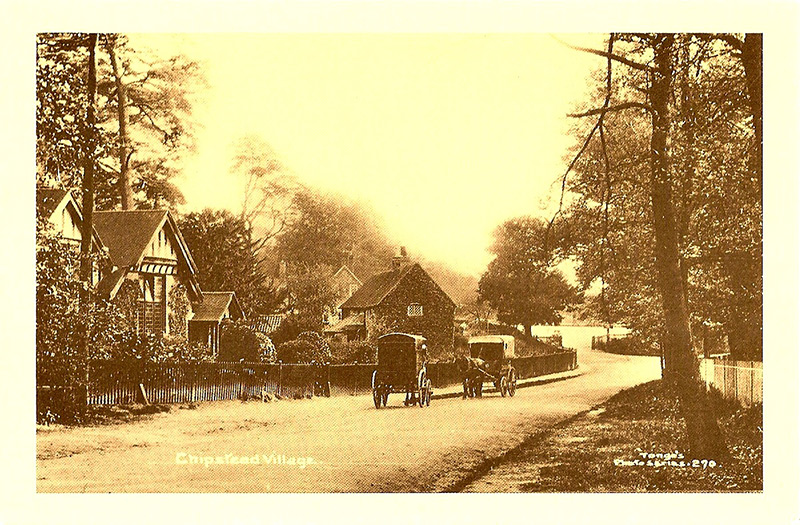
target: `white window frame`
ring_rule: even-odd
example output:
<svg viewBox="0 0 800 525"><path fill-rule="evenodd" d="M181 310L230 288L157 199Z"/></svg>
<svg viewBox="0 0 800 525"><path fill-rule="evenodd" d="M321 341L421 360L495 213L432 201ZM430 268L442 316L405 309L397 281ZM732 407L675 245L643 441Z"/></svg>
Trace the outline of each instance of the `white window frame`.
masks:
<svg viewBox="0 0 800 525"><path fill-rule="evenodd" d="M424 314L423 305L416 303L411 303L407 308L407 317L422 317Z"/></svg>

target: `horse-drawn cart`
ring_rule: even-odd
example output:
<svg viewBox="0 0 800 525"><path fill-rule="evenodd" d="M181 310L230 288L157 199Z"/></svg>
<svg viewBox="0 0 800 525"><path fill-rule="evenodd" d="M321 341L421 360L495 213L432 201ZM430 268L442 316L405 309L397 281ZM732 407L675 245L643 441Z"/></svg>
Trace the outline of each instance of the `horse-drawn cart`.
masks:
<svg viewBox="0 0 800 525"><path fill-rule="evenodd" d="M468 341L469 351L469 357L465 357L462 362L463 384L463 398L472 397L482 397L483 382L491 382L503 397L507 396L514 396L516 389L517 375L512 360L515 356L514 337L509 335L485 335L470 337Z"/></svg>
<svg viewBox="0 0 800 525"><path fill-rule="evenodd" d="M405 406L417 404L421 407L430 405L432 391L431 382L427 375L426 363L427 355L426 339L422 336L399 333L392 333L378 337L378 365L372 376L372 387L374 404L376 408L386 406L389 393L405 393Z"/></svg>

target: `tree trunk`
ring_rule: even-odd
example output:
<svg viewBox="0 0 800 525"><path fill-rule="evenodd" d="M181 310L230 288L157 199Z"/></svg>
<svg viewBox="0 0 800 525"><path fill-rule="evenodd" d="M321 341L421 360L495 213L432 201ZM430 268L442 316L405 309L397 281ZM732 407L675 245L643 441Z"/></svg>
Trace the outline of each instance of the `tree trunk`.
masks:
<svg viewBox="0 0 800 525"><path fill-rule="evenodd" d="M660 34L655 37L653 45L656 70L649 91L652 111L651 162L653 222L656 240L655 251L657 272L665 319L664 352L664 376L668 385L676 389L680 399L682 413L686 424L690 453L693 458L723 461L729 457L726 446L699 375L699 363L693 351L688 308L685 295L678 241L678 233L672 197L672 184L667 141L670 128L669 105L672 85L673 69L672 59L674 36L670 34Z"/></svg>
<svg viewBox="0 0 800 525"><path fill-rule="evenodd" d="M78 359L80 375L77 382L78 405L83 414L86 409L88 401L89 369L88 364L90 333L90 326L89 322L92 298L92 273L93 267L91 256L93 225L94 191L94 173L95 135L94 129L96 124L95 107L96 80L95 53L97 34L93 33L88 36L88 48L89 54L87 88L88 103L85 127L83 131L84 147L84 153L82 191L82 205L83 223L81 227L80 266L80 278L83 283L83 288L80 295L81 323L80 329L81 333L79 354Z"/></svg>
<svg viewBox="0 0 800 525"><path fill-rule="evenodd" d="M755 152L750 158L750 168L756 179L758 186L758 200L761 207L763 216L763 34L750 33L745 35L742 51L742 60L744 67L749 100L755 131ZM763 359L763 307L760 290L754 292L758 297L746 297L741 300L737 307L744 303L744 313L738 307L734 311L737 318L747 317L749 321L748 325L742 328L745 332L744 340L741 344L750 347L744 351L757 360ZM763 251L761 241L756 246L757 250L751 276L760 277L763 273ZM746 281L745 275L738 275L740 281ZM747 301L756 301L748 308Z"/></svg>
<svg viewBox="0 0 800 525"><path fill-rule="evenodd" d="M115 50L116 40L116 35L109 35L106 45L110 60L116 88L118 107L118 124L119 128L118 139L118 154L120 166L119 178L117 183L121 201L121 206L123 210L129 210L133 208L133 196L129 171L129 155L127 129L127 102L126 87L123 82Z"/></svg>
<svg viewBox="0 0 800 525"><path fill-rule="evenodd" d="M742 49L742 60L744 68L749 101L755 132L755 154L751 158L750 166L759 184L759 194L761 195L763 180L762 176L763 170L763 75L762 71L763 63L763 34L748 33L745 37Z"/></svg>

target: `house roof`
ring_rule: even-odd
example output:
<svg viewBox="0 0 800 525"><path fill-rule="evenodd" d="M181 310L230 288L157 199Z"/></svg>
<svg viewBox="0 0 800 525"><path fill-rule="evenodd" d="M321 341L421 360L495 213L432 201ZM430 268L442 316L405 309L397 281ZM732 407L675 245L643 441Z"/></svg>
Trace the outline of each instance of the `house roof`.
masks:
<svg viewBox="0 0 800 525"><path fill-rule="evenodd" d="M363 327L365 324L365 317L363 313L359 313L346 316L324 330L325 333L340 333L354 328Z"/></svg>
<svg viewBox="0 0 800 525"><path fill-rule="evenodd" d="M230 291L212 292L203 291L203 303L193 303L192 308L193 314L192 321L221 321L226 311L229 311L232 317L242 318L243 316L234 292Z"/></svg>
<svg viewBox="0 0 800 525"><path fill-rule="evenodd" d="M197 269L186 244L174 220L168 210L124 210L122 211L96 211L93 215L94 227L103 243L107 248L112 264L119 269L126 270L141 264L149 244L160 229L167 223L176 239L176 252L180 253L189 270L190 278L189 287L199 302L202 302L202 294L194 277ZM111 296L117 288L126 272L115 271L100 282L99 288Z"/></svg>
<svg viewBox="0 0 800 525"><path fill-rule="evenodd" d="M120 267L128 267L138 265L155 232L163 223L167 214L167 210L128 210L124 211L107 211L97 212L93 215L95 227L108 249L113 265Z"/></svg>
<svg viewBox="0 0 800 525"><path fill-rule="evenodd" d="M36 191L36 209L37 215L48 219L55 211L67 195L68 191L64 189L38 187Z"/></svg>
<svg viewBox="0 0 800 525"><path fill-rule="evenodd" d="M281 326L284 316L281 314L273 314L269 315L261 315L251 320L250 327L260 332L268 335L276 331Z"/></svg>
<svg viewBox="0 0 800 525"><path fill-rule="evenodd" d="M376 274L371 277L348 299L340 306L343 308L367 308L379 305L389 293L394 290L397 285L414 266L420 266L416 263L402 265L398 268Z"/></svg>
<svg viewBox="0 0 800 525"><path fill-rule="evenodd" d="M341 277L345 278L348 276L358 284L361 285L362 281L357 277L347 265L342 265L333 276L333 279L338 279Z"/></svg>

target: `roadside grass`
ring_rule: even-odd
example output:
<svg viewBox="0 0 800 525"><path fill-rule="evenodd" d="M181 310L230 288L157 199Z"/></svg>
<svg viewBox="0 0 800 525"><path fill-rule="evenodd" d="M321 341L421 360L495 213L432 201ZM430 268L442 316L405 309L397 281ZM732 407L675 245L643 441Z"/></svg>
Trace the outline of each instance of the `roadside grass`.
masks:
<svg viewBox="0 0 800 525"><path fill-rule="evenodd" d="M700 462L691 467L688 459L683 459L689 466L663 466L647 465L647 461L662 462L670 457L649 458L648 454L686 455L687 442L683 420L679 413L677 397L666 389L659 379L621 392L599 407L556 427L541 440L533 443L516 458L513 465L504 466L516 481L516 489L526 492L750 492L763 490L762 463L762 405L746 408L712 393L712 401L733 459L730 463L711 467ZM645 466L614 464L623 461L644 460Z"/></svg>

